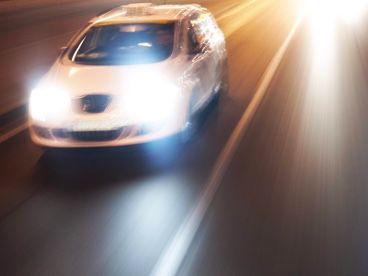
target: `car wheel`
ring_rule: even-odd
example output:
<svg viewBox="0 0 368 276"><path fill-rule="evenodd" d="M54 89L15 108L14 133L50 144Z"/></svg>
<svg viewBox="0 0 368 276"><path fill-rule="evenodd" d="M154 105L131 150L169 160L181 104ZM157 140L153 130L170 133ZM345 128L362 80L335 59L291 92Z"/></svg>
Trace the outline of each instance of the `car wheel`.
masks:
<svg viewBox="0 0 368 276"><path fill-rule="evenodd" d="M194 106L197 100L198 96L198 92L195 88L190 99L189 108L189 113L188 120L185 125L183 130L181 133L180 137L180 141L183 143L187 143L193 140L194 137L198 130L199 120L198 118L199 116L200 111L196 111L194 110Z"/></svg>
<svg viewBox="0 0 368 276"><path fill-rule="evenodd" d="M229 87L229 82L228 67L228 63L227 58L224 62L224 67L221 78L220 88L219 90L220 94L226 95L228 93Z"/></svg>

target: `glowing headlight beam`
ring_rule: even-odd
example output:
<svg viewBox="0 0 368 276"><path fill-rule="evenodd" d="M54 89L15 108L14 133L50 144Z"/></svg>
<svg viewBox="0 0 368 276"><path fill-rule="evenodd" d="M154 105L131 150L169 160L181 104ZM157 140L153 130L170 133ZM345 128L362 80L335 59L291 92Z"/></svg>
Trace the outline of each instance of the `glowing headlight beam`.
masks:
<svg viewBox="0 0 368 276"><path fill-rule="evenodd" d="M180 98L181 92L177 85L159 76L152 77L129 81L125 86L126 91L121 98L121 106L131 119L141 123L158 122L171 120L175 116L179 98Z"/></svg>
<svg viewBox="0 0 368 276"><path fill-rule="evenodd" d="M29 105L30 116L35 120L45 122L49 120L60 120L64 118L70 110L71 104L71 100L69 94L63 89L59 87L49 85L51 86L43 86L35 88L31 93Z"/></svg>

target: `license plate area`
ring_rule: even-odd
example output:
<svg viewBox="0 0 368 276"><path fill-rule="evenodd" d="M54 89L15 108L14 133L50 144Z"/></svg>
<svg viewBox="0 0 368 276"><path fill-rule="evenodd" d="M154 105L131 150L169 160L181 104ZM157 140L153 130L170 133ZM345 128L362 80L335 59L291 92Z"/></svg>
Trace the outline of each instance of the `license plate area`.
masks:
<svg viewBox="0 0 368 276"><path fill-rule="evenodd" d="M84 131L108 131L117 129L123 127L122 124L121 120L113 119L106 119L104 120L77 120L72 123L70 129L73 131L79 132Z"/></svg>

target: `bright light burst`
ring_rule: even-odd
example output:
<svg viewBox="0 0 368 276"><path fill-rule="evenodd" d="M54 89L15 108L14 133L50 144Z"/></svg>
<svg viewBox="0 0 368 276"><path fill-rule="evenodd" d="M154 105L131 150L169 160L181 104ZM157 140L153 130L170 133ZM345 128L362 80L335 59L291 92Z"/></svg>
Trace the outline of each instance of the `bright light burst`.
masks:
<svg viewBox="0 0 368 276"><path fill-rule="evenodd" d="M313 53L313 60L315 65L319 66L321 71L327 64L331 65L334 61L337 44L336 43L336 31L339 23L352 24L356 24L360 22L368 8L368 0L304 0L304 10L309 22L312 36L311 38Z"/></svg>
<svg viewBox="0 0 368 276"><path fill-rule="evenodd" d="M306 0L304 10L310 29L309 46L311 57L310 69L306 88L307 92L303 104L303 116L301 124L301 148L305 149L305 153L313 162L318 163L322 172L334 178L337 173L339 161L343 160L344 137L346 130L341 122L345 116L343 111L345 91L343 73L347 65L343 62L347 47L346 39L355 25L361 23L368 7L368 0Z"/></svg>
<svg viewBox="0 0 368 276"><path fill-rule="evenodd" d="M364 13L367 9L368 5L368 0L305 0L305 7L307 12L313 19L322 23L327 20L332 20L341 19L348 23L355 23L359 21Z"/></svg>

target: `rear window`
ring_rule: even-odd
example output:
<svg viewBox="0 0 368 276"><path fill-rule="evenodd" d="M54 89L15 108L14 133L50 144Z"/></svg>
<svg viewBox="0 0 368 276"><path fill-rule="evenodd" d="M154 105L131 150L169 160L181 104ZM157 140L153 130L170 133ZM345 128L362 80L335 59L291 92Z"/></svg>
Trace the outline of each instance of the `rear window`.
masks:
<svg viewBox="0 0 368 276"><path fill-rule="evenodd" d="M105 65L118 65L154 63L162 61L170 57L173 51L174 39L174 31L175 23L156 24L150 23L141 23L139 24L121 24L101 26L97 26L90 28L82 38L76 45L69 56L73 62L82 64Z"/></svg>

